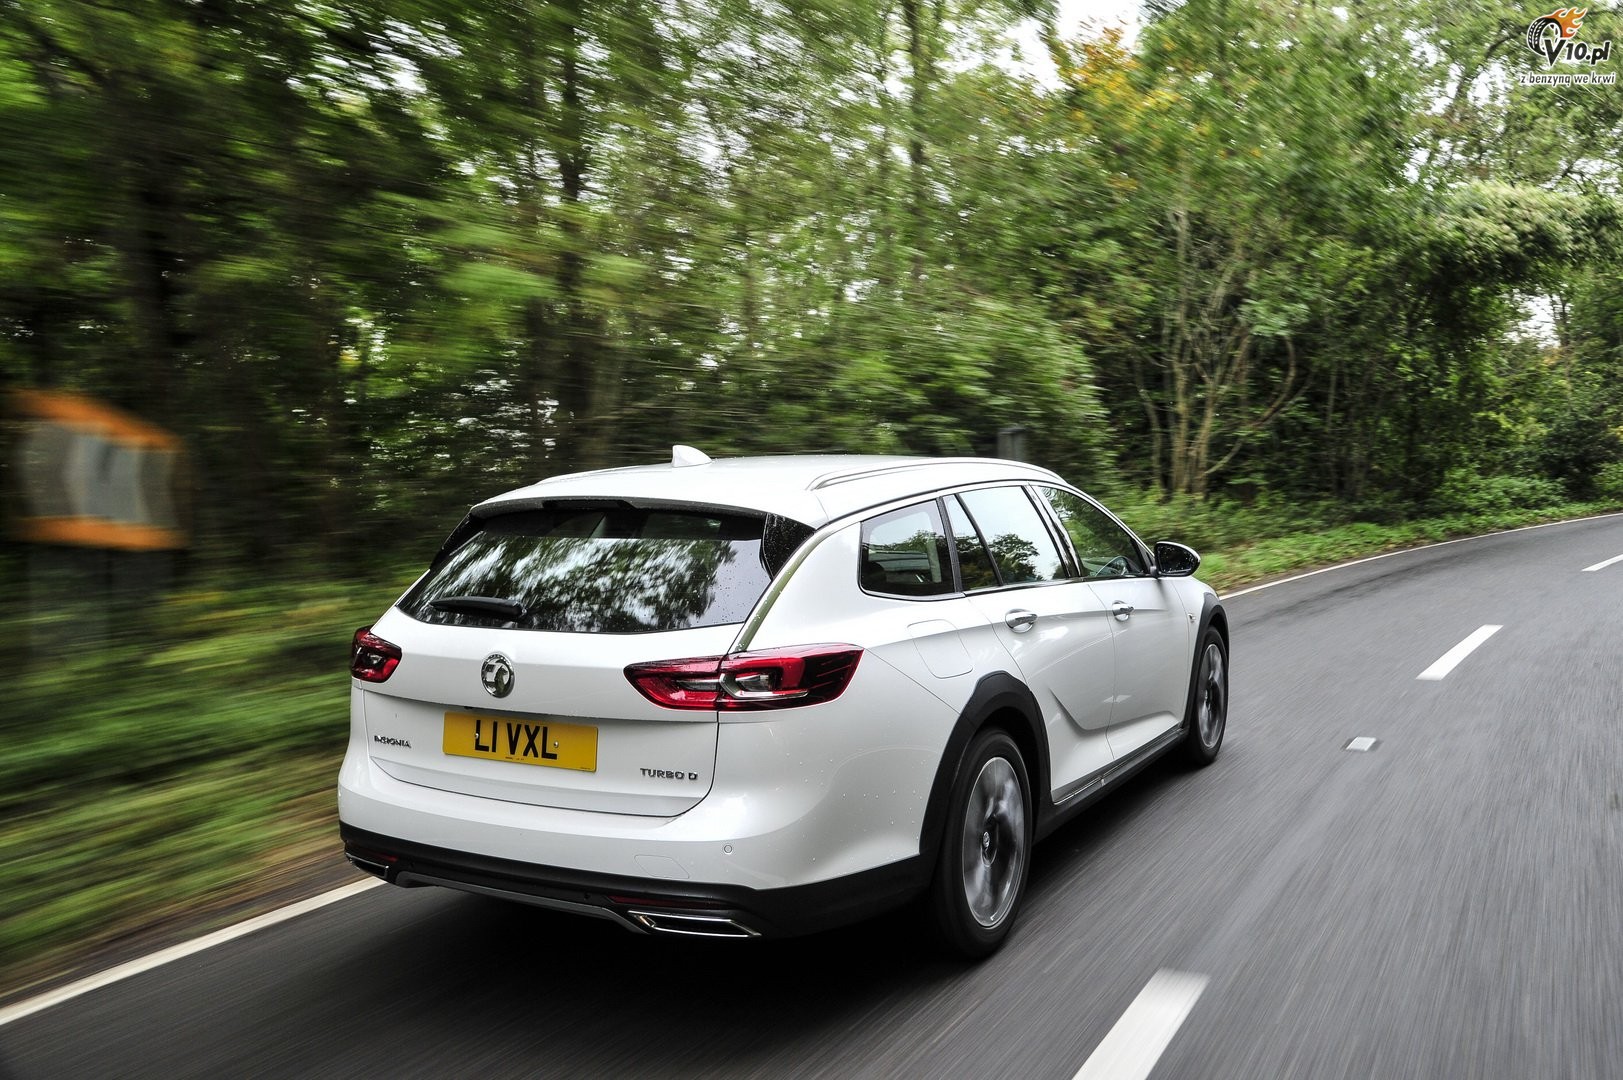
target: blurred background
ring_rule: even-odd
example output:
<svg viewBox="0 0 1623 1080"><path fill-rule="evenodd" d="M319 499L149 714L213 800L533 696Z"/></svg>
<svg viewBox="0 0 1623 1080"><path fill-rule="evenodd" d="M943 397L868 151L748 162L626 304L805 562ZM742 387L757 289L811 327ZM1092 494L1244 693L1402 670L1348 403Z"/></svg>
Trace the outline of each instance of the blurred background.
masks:
<svg viewBox="0 0 1623 1080"><path fill-rule="evenodd" d="M346 731L344 663L349 634L402 592L470 502L556 472L662 460L676 441L719 455L790 451L1019 453L1106 497L1139 531L1220 553L1270 537L1293 537L1261 571L1338 554L1304 538L1347 528L1378 546L1409 523L1623 502L1623 278L1618 273L1623 87L1523 85L1519 75L1553 70L1527 39L1539 9L1470 0L1430 8L1379 0L1343 6L1234 0L1105 7L1037 0L492 0L470 5L431 0L0 0L0 354L5 714L0 716L0 855L10 868L0 911L0 962L23 984L53 958L79 956L176 909L207 913L335 860L330 789ZM1596 46L1623 30L1598 8L1577 33ZM1554 69L1615 74L1613 61Z"/></svg>

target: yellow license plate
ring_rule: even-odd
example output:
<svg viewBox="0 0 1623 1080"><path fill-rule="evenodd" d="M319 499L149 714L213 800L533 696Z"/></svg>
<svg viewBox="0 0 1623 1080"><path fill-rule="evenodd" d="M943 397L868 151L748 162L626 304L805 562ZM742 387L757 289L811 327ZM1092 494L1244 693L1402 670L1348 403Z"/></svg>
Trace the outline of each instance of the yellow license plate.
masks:
<svg viewBox="0 0 1623 1080"><path fill-rule="evenodd" d="M593 726L561 723L546 719L518 719L447 711L444 721L443 753L450 755L594 772L596 768L598 730Z"/></svg>

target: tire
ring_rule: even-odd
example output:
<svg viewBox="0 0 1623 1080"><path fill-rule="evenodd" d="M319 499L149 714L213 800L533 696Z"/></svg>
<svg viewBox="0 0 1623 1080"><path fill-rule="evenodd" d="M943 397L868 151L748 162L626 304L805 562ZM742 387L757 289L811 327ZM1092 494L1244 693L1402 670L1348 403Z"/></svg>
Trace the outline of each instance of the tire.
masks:
<svg viewBox="0 0 1623 1080"><path fill-rule="evenodd" d="M1228 703L1228 654L1226 642L1215 629L1208 628L1202 638L1194 660L1193 681L1185 723L1185 736L1182 746L1184 759L1197 767L1211 764L1217 758L1225 734Z"/></svg>
<svg viewBox="0 0 1623 1080"><path fill-rule="evenodd" d="M1542 43L1547 31L1553 28L1559 37L1561 33L1561 24L1556 20L1548 16L1541 16L1530 23L1526 32L1526 44L1530 50L1541 55L1546 55Z"/></svg>
<svg viewBox="0 0 1623 1080"><path fill-rule="evenodd" d="M1008 936L1022 900L1029 871L1034 822L1028 773L1018 746L1007 733L995 729L981 732L968 747L952 786L948 813L933 880L927 898L931 923L942 946L965 958L980 959L996 951Z"/></svg>

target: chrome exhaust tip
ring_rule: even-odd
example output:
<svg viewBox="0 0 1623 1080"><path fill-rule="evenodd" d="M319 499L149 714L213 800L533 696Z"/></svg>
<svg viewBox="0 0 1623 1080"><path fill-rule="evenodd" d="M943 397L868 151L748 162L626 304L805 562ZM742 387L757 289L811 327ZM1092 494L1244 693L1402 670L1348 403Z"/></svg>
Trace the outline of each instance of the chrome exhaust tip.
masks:
<svg viewBox="0 0 1623 1080"><path fill-rule="evenodd" d="M701 915L663 911L630 910L626 913L635 922L650 933L711 938L740 939L758 938L760 933L731 917Z"/></svg>
<svg viewBox="0 0 1623 1080"><path fill-rule="evenodd" d="M389 868L382 863L358 856L352 852L346 851L345 856L348 861L359 870L375 876L386 881L388 880L387 872Z"/></svg>

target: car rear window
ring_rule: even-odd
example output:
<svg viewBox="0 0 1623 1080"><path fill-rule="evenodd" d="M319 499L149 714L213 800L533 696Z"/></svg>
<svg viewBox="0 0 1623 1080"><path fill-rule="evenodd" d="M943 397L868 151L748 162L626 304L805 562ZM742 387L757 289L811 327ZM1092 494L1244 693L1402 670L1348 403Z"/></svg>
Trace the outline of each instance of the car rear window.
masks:
<svg viewBox="0 0 1623 1080"><path fill-rule="evenodd" d="M773 575L812 530L798 522L740 514L612 506L526 509L490 517L449 553L399 602L402 610L423 622L452 625L501 626L532 630L581 633L647 633L742 622L760 599ZM506 602L481 606L479 599Z"/></svg>

